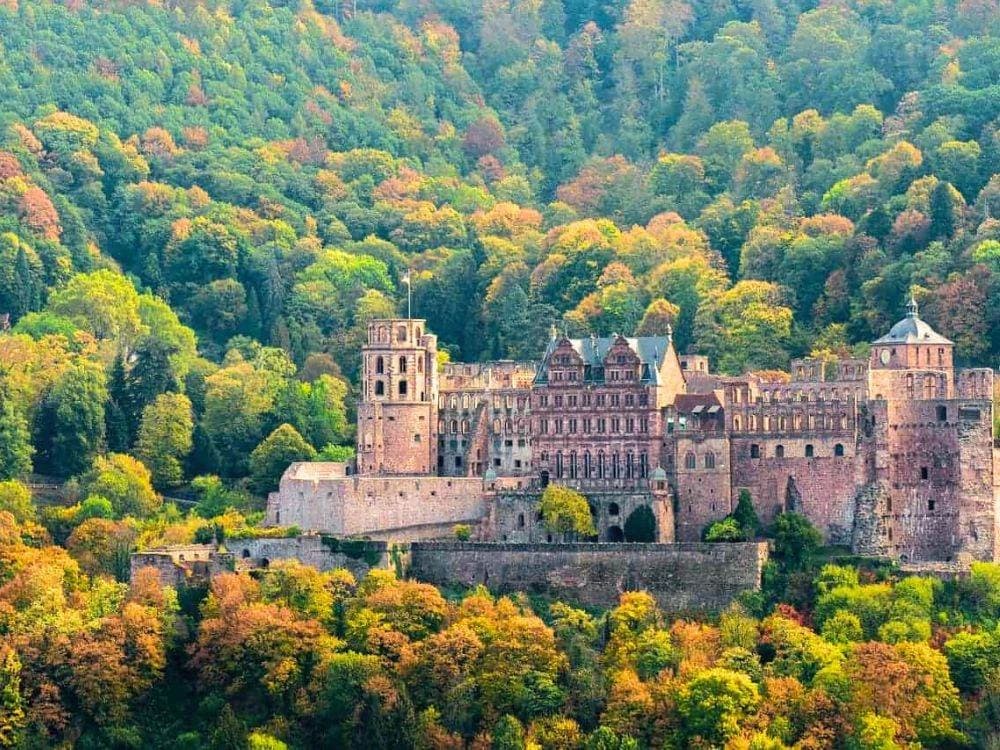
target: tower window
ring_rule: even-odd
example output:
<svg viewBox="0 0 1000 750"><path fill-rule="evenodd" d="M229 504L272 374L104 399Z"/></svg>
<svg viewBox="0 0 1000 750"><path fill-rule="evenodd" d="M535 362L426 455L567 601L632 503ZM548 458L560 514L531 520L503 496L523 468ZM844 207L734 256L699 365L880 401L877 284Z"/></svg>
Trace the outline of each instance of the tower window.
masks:
<svg viewBox="0 0 1000 750"><path fill-rule="evenodd" d="M384 360L382 356L378 356L376 359L376 374L384 374Z"/></svg>
<svg viewBox="0 0 1000 750"><path fill-rule="evenodd" d="M775 458L784 458L785 454L785 450L783 445L780 444L775 446Z"/></svg>
<svg viewBox="0 0 1000 750"><path fill-rule="evenodd" d="M750 444L750 458L760 458L760 446L757 444Z"/></svg>
<svg viewBox="0 0 1000 750"><path fill-rule="evenodd" d="M834 446L834 455L838 457L844 456L844 446L839 443Z"/></svg>
<svg viewBox="0 0 1000 750"><path fill-rule="evenodd" d="M812 444L807 444L805 447L805 457L810 457L808 458L814 457L814 448Z"/></svg>
<svg viewBox="0 0 1000 750"><path fill-rule="evenodd" d="M405 356L401 356L399 359L399 373L407 373L407 360Z"/></svg>
<svg viewBox="0 0 1000 750"><path fill-rule="evenodd" d="M384 395L385 391L384 382L381 380L375 380L375 395L380 396Z"/></svg>
<svg viewBox="0 0 1000 750"><path fill-rule="evenodd" d="M407 395L408 390L408 386L407 381L404 380L399 382L399 396L403 396Z"/></svg>
<svg viewBox="0 0 1000 750"><path fill-rule="evenodd" d="M929 511L933 511L935 510L935 506L936 504L934 499L929 499L928 502L928 509Z"/></svg>
<svg viewBox="0 0 1000 750"><path fill-rule="evenodd" d="M713 452L707 452L704 457L704 468L709 469L715 469L715 456Z"/></svg>
<svg viewBox="0 0 1000 750"><path fill-rule="evenodd" d="M405 324L398 327L398 333L397 337L398 341L402 342L406 342L407 338L407 330Z"/></svg>
<svg viewBox="0 0 1000 750"><path fill-rule="evenodd" d="M936 406L937 420L942 422L947 421L947 407L942 405Z"/></svg>
<svg viewBox="0 0 1000 750"><path fill-rule="evenodd" d="M685 469L692 469L696 468L696 455L692 452L688 452L685 457Z"/></svg>
<svg viewBox="0 0 1000 750"><path fill-rule="evenodd" d="M920 476L921 480L927 480L929 477L929 468L923 465L920 469Z"/></svg>

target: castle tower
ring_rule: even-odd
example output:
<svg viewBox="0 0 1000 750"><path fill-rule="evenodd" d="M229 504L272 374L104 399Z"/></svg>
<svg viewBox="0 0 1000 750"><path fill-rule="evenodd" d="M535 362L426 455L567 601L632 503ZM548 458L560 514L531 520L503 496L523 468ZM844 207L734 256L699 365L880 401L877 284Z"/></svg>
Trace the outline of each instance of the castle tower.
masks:
<svg viewBox="0 0 1000 750"><path fill-rule="evenodd" d="M953 342L938 333L919 317L917 302L911 297L905 317L894 325L888 333L872 343L869 373L870 381L869 396L877 400L912 399L932 399L951 398L954 390Z"/></svg>
<svg viewBox="0 0 1000 750"><path fill-rule="evenodd" d="M362 348L361 400L358 406L357 455L358 471L363 474L404 475L427 475L436 472L438 432L437 416L438 390L436 337L426 332L426 321L417 319L382 319L369 322L367 343Z"/></svg>

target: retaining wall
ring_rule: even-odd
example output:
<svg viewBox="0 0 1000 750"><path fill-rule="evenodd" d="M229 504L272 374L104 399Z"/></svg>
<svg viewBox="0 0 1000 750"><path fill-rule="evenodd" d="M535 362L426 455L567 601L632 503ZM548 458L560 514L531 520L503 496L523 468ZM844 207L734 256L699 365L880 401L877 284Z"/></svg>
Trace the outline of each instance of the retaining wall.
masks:
<svg viewBox="0 0 1000 750"><path fill-rule="evenodd" d="M482 584L499 593L519 592L546 593L563 600L596 607L609 607L616 604L622 591L648 590L665 611L723 608L743 592L760 589L762 570L768 556L767 543L709 544L693 543L671 544L502 544L430 542L410 544L410 577L440 586L451 585L472 586Z"/></svg>

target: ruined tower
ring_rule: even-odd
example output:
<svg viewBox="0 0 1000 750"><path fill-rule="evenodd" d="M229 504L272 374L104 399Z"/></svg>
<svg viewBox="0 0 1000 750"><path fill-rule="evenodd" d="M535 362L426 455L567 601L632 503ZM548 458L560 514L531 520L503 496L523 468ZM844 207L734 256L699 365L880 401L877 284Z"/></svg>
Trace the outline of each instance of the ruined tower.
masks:
<svg viewBox="0 0 1000 750"><path fill-rule="evenodd" d="M357 460L359 471L365 474L400 475L426 475L435 472L437 463L437 411L438 393L436 336L426 332L426 321L417 319L382 319L369 322L367 342L363 347L361 384L362 390L358 411Z"/></svg>

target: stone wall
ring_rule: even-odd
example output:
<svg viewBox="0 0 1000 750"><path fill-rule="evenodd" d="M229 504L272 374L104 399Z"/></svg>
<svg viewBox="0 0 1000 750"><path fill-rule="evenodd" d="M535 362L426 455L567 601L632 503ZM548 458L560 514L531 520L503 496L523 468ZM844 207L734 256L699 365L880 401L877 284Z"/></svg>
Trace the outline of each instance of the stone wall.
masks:
<svg viewBox="0 0 1000 750"><path fill-rule="evenodd" d="M549 594L562 600L595 607L614 607L623 591L648 590L665 611L723 608L743 592L759 589L763 566L767 559L767 545L755 543L735 544L524 544L415 543L411 545L410 576L440 586L454 585L471 586L482 584L499 593L523 591Z"/></svg>
<svg viewBox="0 0 1000 750"><path fill-rule="evenodd" d="M793 509L807 516L830 543L849 544L854 524L855 496L858 490L866 484L865 444L856 445L853 435L812 433L795 435L752 436L732 440L732 485L734 504L741 489L750 491L759 518L765 524L771 523L779 511ZM812 455L807 457L810 446Z"/></svg>
<svg viewBox="0 0 1000 750"><path fill-rule="evenodd" d="M313 477L311 466L322 467L322 464L293 464L282 479L279 491L269 498L266 523L270 525L298 526L305 531L323 532L339 536L368 536L401 541L447 536L453 524L463 523L476 525L485 520L492 495L484 486L483 480L475 477L401 477L353 476L330 479Z"/></svg>
<svg viewBox="0 0 1000 750"><path fill-rule="evenodd" d="M668 492L644 491L623 489L615 491L583 491L590 506L600 542L619 542L624 540L624 527L629 516L641 506L648 506L653 512L657 523L656 540L661 543L673 542L674 536L674 521ZM489 541L504 543L550 543L559 539L549 532L540 516L539 509L542 490L523 492L500 492L492 506L488 532Z"/></svg>
<svg viewBox="0 0 1000 750"><path fill-rule="evenodd" d="M131 555L130 572L133 576L139 569L151 567L157 570L161 583L175 587L204 583L212 577L221 573L266 568L277 561L294 560L322 571L345 568L359 580L374 568L391 568L396 565L390 545L382 541L356 540L343 540L321 535L304 535L290 538L233 539L228 541L224 549L211 545L181 545L147 550ZM405 558L405 548L399 550L400 559Z"/></svg>

